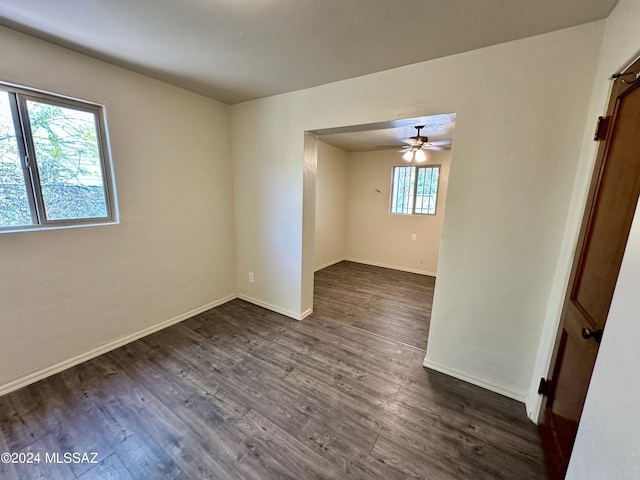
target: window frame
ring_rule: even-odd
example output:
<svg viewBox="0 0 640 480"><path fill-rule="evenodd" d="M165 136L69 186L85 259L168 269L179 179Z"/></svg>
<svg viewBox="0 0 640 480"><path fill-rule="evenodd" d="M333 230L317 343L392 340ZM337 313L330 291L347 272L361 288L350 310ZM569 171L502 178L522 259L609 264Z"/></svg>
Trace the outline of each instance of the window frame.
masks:
<svg viewBox="0 0 640 480"><path fill-rule="evenodd" d="M395 165L392 167L389 206L389 213L392 215L413 216L411 215L430 216L436 216L438 212L438 200L440 189L440 176L442 164L429 164L427 165ZM428 213L416 212L417 185L419 176L419 169L437 169L438 173L436 187L435 204L433 213ZM411 207L411 211L405 213L393 211L393 203L395 188L395 174L396 168L410 168L414 169L413 192Z"/></svg>
<svg viewBox="0 0 640 480"><path fill-rule="evenodd" d="M24 225L0 226L0 233L19 231L43 230L117 223L118 219L112 159L108 140L105 109L103 105L6 83L0 81L0 90L8 93L17 144L23 175L32 223ZM31 130L27 101L32 101L71 109L92 114L95 122L95 129L101 169L106 213L106 217L97 217L62 219L51 220L46 218L46 209L39 176L38 162Z"/></svg>

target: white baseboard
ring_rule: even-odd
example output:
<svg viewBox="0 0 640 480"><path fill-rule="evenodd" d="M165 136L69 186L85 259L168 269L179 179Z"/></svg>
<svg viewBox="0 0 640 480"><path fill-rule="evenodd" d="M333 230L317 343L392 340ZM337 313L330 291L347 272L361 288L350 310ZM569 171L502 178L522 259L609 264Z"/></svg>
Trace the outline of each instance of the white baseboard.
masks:
<svg viewBox="0 0 640 480"><path fill-rule="evenodd" d="M542 400L542 395L536 394L533 398L531 393L530 393L525 403L528 417L534 424L539 424L541 420Z"/></svg>
<svg viewBox="0 0 640 480"><path fill-rule="evenodd" d="M391 269L424 275L429 276L436 277L436 272L431 272L412 268L393 265L386 264L382 263L359 259L353 258L345 258L344 260L352 262L381 267Z"/></svg>
<svg viewBox="0 0 640 480"><path fill-rule="evenodd" d="M458 370L441 365L431 361L425 358L423 365L427 368L453 377L488 390L518 401L524 403L526 402L526 395L521 392L516 392L480 379L478 379Z"/></svg>
<svg viewBox="0 0 640 480"><path fill-rule="evenodd" d="M113 350L168 327L192 317L198 314L237 298L236 294L233 294L189 311L135 333L113 341L82 354L54 365L30 374L4 385L0 386L0 396L1 396L31 384L79 364L92 359Z"/></svg>
<svg viewBox="0 0 640 480"><path fill-rule="evenodd" d="M310 309L302 313L295 313L291 311L278 307L267 302L259 299L254 298L244 294L238 293L237 298L248 302L266 309L283 315L296 320L301 320L312 313Z"/></svg>
<svg viewBox="0 0 640 480"><path fill-rule="evenodd" d="M300 316L299 320L303 320L309 316L313 313L313 309L311 308L308 309L300 314Z"/></svg>
<svg viewBox="0 0 640 480"><path fill-rule="evenodd" d="M342 258L336 259L319 266L315 267L314 272L316 272L323 269L328 267L345 260L345 259L343 256Z"/></svg>

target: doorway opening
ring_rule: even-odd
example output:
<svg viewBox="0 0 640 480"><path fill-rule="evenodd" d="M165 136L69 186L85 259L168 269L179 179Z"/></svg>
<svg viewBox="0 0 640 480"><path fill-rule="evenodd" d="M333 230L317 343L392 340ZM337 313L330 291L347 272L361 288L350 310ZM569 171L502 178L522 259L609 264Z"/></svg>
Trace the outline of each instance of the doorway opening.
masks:
<svg viewBox="0 0 640 480"><path fill-rule="evenodd" d="M384 122L311 131L305 149L306 157L315 157L315 195L313 231L307 231L314 239L312 264L314 273L313 308L315 314L329 316L345 324L415 348L426 350L445 210L456 113L450 113Z"/></svg>

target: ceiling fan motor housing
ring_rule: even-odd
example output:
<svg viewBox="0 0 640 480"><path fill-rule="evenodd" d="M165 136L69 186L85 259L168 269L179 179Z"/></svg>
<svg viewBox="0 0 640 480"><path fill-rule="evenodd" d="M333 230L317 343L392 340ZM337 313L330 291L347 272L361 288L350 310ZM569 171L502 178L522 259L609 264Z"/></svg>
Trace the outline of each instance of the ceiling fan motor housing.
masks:
<svg viewBox="0 0 640 480"><path fill-rule="evenodd" d="M410 139L415 141L416 143L414 145L410 145L412 149L417 149L422 148L423 145L428 142L428 137L420 135L420 131L426 126L422 125L420 126L416 126L417 134L414 136L410 137Z"/></svg>

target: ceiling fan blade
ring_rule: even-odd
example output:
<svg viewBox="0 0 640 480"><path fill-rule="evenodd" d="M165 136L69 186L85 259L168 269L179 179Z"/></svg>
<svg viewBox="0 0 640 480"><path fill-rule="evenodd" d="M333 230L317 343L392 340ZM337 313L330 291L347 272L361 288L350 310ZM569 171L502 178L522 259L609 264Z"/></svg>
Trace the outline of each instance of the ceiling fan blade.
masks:
<svg viewBox="0 0 640 480"><path fill-rule="evenodd" d="M451 144L447 144L449 145L424 145L423 148L424 149L432 151L448 151L452 149Z"/></svg>
<svg viewBox="0 0 640 480"><path fill-rule="evenodd" d="M450 139L444 139L446 140L432 141L428 142L428 144L438 146L450 145L452 144L452 140Z"/></svg>

